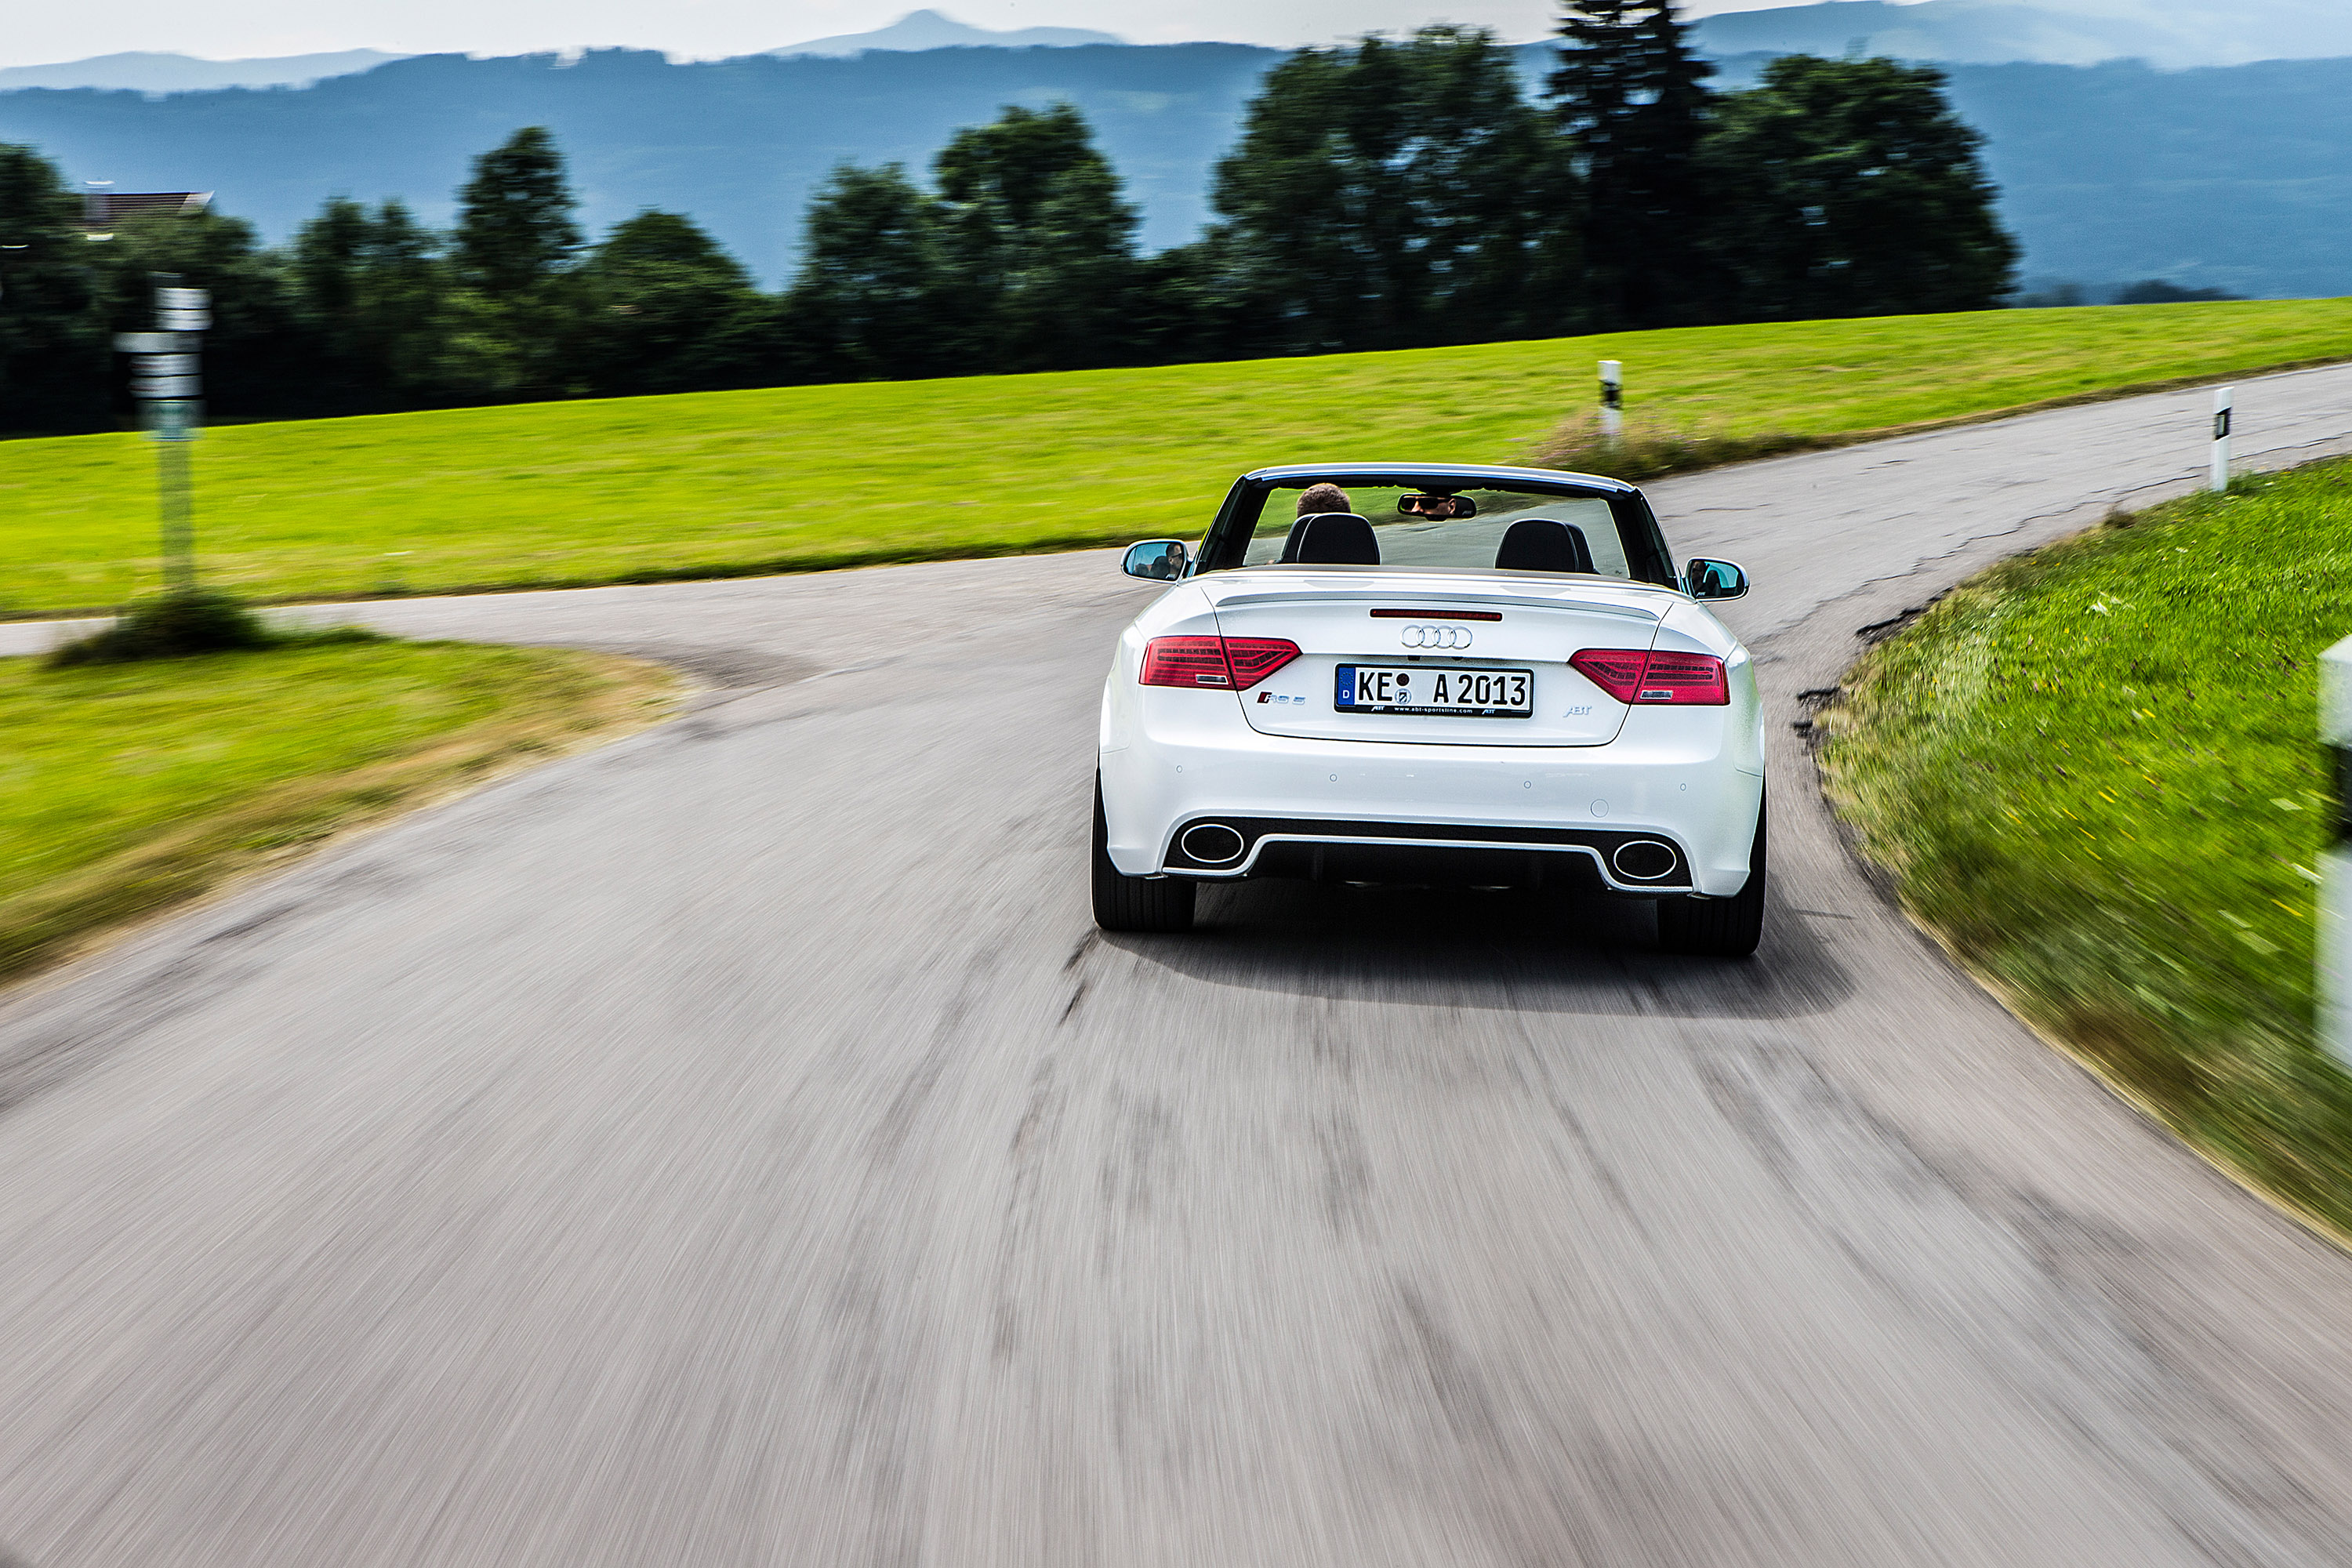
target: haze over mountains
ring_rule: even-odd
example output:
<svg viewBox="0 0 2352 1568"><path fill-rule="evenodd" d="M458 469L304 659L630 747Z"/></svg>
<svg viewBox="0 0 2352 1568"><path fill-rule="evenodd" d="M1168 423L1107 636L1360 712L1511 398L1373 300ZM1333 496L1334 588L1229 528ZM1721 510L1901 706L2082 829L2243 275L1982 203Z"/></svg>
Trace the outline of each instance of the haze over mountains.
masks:
<svg viewBox="0 0 2352 1568"><path fill-rule="evenodd" d="M173 53L127 52L57 64L0 68L0 91L34 88L67 89L88 88L166 92L308 84L333 77L359 73L405 57L367 47L331 53L218 61Z"/></svg>
<svg viewBox="0 0 2352 1568"><path fill-rule="evenodd" d="M2352 5L2346 0L2065 0L2020 5L2007 0L1923 0L1914 5L1885 0L1828 0L1821 4L1727 13L1700 19L1696 28L1703 46L1718 57L1755 52L1840 55L1857 48L1866 54L1947 62L1986 63L2025 61L2076 65L2137 58L2165 68L2186 68L2276 58L2305 58L2352 55Z"/></svg>
<svg viewBox="0 0 2352 1568"><path fill-rule="evenodd" d="M1139 46L1029 37L1024 47L891 47L933 37L992 37L929 12L887 27L720 62L673 63L650 50L480 58L416 56L301 86L175 92L39 89L12 90L0 72L0 141L32 142L60 162L70 179L114 180L117 189L215 190L217 205L282 239L330 195L405 198L428 222L446 223L470 159L527 123L550 125L571 160L587 225L598 230L649 205L692 215L769 283L788 275L808 194L836 163L899 162L920 173L957 128L991 120L1002 105L1072 101L1088 117L1143 214L1147 248L1184 243L1207 221L1212 165L1233 144L1243 107L1282 51L1234 44ZM2149 279L2258 295L2352 294L2352 58L2302 59L2172 72L2139 64L1958 64L1948 67L1956 106L1990 138L1987 159L2026 251L2025 273L2100 285ZM2038 8L1955 0L1835 2L1706 18L1700 35L1713 48L1765 37L1769 48L1723 59L1727 84L1750 79L1770 51L1842 52L1858 37L1873 51L1897 51L1886 32L1836 33L1853 25L1975 26L1979 43ZM2244 0L2249 30L2288 12L2301 0ZM1517 51L1531 87L1550 68L1552 49L1538 42ZM292 72L285 60L236 63ZM2129 0L2106 0L2121 25Z"/></svg>

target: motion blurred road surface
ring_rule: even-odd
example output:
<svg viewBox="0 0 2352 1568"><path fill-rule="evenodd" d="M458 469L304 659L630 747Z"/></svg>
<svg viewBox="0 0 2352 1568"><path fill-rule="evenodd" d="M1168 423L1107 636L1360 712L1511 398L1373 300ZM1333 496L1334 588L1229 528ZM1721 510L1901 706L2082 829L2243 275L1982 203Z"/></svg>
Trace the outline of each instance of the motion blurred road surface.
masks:
<svg viewBox="0 0 2352 1568"><path fill-rule="evenodd" d="M1087 921L1083 876L1096 693L1115 631L1146 596L1101 552L781 579L377 605L365 617L398 632L580 644L675 659L707 687L681 721L500 784L176 921L0 1005L0 1547L37 1568L779 1565L2326 1564L2352 1559L2352 1264L2221 1180L2005 1016L1895 915L1843 853L1788 723L1861 647L1855 635L1998 556L2184 485L2201 461L2207 394L2184 393L1717 472L1656 487L1675 546L1742 560L1760 587L1732 616L1763 659L1775 756L1774 907L1764 952L1746 964L1657 956L1640 906L1276 885L1211 892L1190 938L1103 937ZM2240 450L2272 465L2346 446L2352 370L2244 385Z"/></svg>

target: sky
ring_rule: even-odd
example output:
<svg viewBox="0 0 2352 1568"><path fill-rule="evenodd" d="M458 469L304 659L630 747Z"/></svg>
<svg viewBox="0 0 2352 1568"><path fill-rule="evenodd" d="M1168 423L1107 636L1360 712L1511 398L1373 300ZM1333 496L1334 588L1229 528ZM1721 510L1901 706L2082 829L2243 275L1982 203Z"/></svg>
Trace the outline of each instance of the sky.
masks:
<svg viewBox="0 0 2352 1568"><path fill-rule="evenodd" d="M715 58L751 53L820 37L871 30L926 5L974 26L1000 29L1045 25L1087 27L1148 43L1209 39L1292 46L1444 20L1487 26L1512 42L1548 35L1556 8L1550 0L1164 0L1150 5L1088 0L87 0L78 5L37 5L30 0L0 0L0 66L40 64L127 51L176 52L218 59L306 54L366 47L401 53L459 52L492 55L615 45L663 50L682 58ZM1691 0L1688 15L1761 8L1777 0Z"/></svg>

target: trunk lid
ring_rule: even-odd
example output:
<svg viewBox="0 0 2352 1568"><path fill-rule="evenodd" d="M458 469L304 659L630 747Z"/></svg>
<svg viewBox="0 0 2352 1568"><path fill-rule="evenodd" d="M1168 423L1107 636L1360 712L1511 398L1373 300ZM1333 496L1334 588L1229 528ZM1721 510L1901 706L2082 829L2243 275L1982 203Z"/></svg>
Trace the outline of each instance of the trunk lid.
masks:
<svg viewBox="0 0 2352 1568"><path fill-rule="evenodd" d="M1223 636L1285 639L1298 645L1302 655L1236 698L1252 727L1264 733L1314 739L1451 744L1591 746L1607 744L1616 737L1628 710L1566 662L1581 648L1651 648L1672 596L1649 585L1584 578L1566 582L1477 572L1403 573L1255 568L1208 574L1194 580L1209 595ZM1342 666L1410 669L1424 689L1443 672L1526 669L1533 676L1530 717L1349 712L1336 705Z"/></svg>

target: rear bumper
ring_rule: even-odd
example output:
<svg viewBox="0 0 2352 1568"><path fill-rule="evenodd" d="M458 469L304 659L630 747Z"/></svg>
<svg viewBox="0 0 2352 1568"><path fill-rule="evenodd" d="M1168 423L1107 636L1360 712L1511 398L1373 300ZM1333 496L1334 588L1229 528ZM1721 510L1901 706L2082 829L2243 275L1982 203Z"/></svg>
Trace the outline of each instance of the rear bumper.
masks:
<svg viewBox="0 0 2352 1568"><path fill-rule="evenodd" d="M1745 886L1762 788L1761 775L1736 767L1720 708L1636 710L1612 744L1585 747L1426 746L1291 739L1249 731L1234 706L1184 692L1193 723L1139 726L1132 743L1098 753L1110 858L1125 875L1172 874L1205 879L1307 875L1407 880L1447 879L1505 882L1587 879L1612 891L1637 894L1691 891L1727 898ZM1643 839L1669 846L1675 861L1664 876L1632 876L1619 851ZM1228 826L1242 841L1238 854L1188 854L1181 837L1202 823ZM1233 847L1212 834L1198 842L1212 852Z"/></svg>

